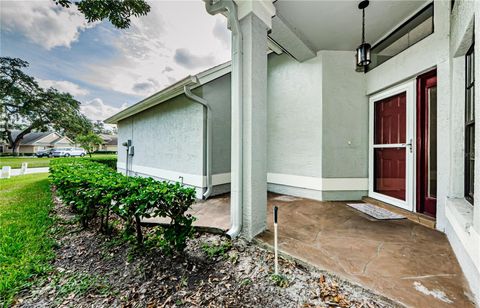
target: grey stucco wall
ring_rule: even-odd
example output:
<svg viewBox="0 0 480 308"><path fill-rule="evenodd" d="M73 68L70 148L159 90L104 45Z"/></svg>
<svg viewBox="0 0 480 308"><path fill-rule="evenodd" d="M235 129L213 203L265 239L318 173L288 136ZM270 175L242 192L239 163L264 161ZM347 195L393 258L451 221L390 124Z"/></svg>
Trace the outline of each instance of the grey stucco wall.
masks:
<svg viewBox="0 0 480 308"><path fill-rule="evenodd" d="M267 150L268 160L268 172L275 173L317 177L321 177L322 109L322 67L321 58L317 57L302 63L296 61L286 54L279 55L271 54L268 60L268 92L267 118L268 146Z"/></svg>
<svg viewBox="0 0 480 308"><path fill-rule="evenodd" d="M131 161L131 165L136 165L193 174L201 175L203 171L202 159L204 150L203 139L203 115L201 106L192 102L182 95L119 122L119 140L120 144L128 139L132 139L132 144L135 148L135 154ZM125 163L125 151L119 150L119 163Z"/></svg>
<svg viewBox="0 0 480 308"><path fill-rule="evenodd" d="M202 176L204 172L204 158L206 151L204 140L206 136L206 113L203 107L183 94L119 122L118 125L119 145L130 138L135 149L135 154L129 163L130 167L139 166L175 172L175 176L182 176L182 173L191 175ZM193 90L194 93L206 99L211 107L213 116L212 131L212 174L230 173L230 74L216 79L200 87ZM124 168L126 152L124 147L119 147L118 159L120 168ZM158 177L156 173L149 174L145 169L141 172L133 168L138 174L149 175ZM175 181L179 178L164 178Z"/></svg>
<svg viewBox="0 0 480 308"><path fill-rule="evenodd" d="M212 133L212 155L213 159L212 166L212 174L230 173L230 162L231 154L230 150L231 146L231 106L230 102L231 96L230 73L202 86L203 96L208 102L211 107L213 116Z"/></svg>
<svg viewBox="0 0 480 308"><path fill-rule="evenodd" d="M349 51L345 52L333 51L321 51L323 70L323 99L322 104L323 108L322 135L322 178L366 178L368 174L368 101L365 91L365 78L363 73L357 73L352 69L353 53Z"/></svg>

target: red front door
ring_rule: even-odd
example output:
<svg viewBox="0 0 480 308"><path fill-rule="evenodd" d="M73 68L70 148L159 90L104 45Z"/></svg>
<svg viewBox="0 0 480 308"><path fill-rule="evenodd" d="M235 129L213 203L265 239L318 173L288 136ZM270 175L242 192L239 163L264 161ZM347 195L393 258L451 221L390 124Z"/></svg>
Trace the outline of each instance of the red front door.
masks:
<svg viewBox="0 0 480 308"><path fill-rule="evenodd" d="M435 70L422 75L417 78L417 160L417 185L416 194L417 212L423 213L435 217L436 215L436 201L437 179L437 119L436 115L437 107L437 83L436 70Z"/></svg>
<svg viewBox="0 0 480 308"><path fill-rule="evenodd" d="M373 188L374 192L401 200L406 200L406 143L407 136L406 123L407 104L406 103L406 92L405 92L374 102L374 179Z"/></svg>

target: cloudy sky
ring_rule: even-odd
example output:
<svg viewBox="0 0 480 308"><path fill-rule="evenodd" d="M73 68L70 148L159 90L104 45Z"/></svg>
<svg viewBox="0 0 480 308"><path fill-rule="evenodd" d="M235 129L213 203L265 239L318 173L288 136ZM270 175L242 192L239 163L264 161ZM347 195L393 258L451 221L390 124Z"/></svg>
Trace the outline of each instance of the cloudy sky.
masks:
<svg viewBox="0 0 480 308"><path fill-rule="evenodd" d="M24 1L20 0L10 1L0 0L0 56L18 57L31 63L27 73L35 77L41 86L48 87L53 86L59 90L69 92L82 102L82 111L92 120L103 119L190 74L194 74L230 59L230 33L226 27L226 19L222 16L212 16L205 12L203 1L149 1L151 8L149 15L133 19L130 29L124 30L115 29L108 21L97 23L87 23L83 17L73 6L69 9L56 6L53 0Z"/></svg>

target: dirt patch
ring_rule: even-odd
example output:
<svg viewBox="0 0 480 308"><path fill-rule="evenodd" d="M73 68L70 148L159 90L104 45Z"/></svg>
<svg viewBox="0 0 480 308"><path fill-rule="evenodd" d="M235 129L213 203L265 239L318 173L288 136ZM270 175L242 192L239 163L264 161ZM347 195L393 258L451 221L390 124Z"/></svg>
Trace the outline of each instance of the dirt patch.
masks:
<svg viewBox="0 0 480 308"><path fill-rule="evenodd" d="M91 230L82 230L75 221L75 217L56 199L55 214L58 218L55 227L56 239L58 243L54 265L55 270L48 276L36 282L32 288L18 296L15 303L16 307L44 307L59 306L82 307L108 307L112 306L131 307L286 307L392 307L396 305L386 299L360 287L343 281L332 275L312 268L307 268L290 260L280 259L281 276L273 276L273 256L271 252L240 239L232 242L220 235L196 234L194 239L190 240L184 255L166 255L150 241L145 249L136 249L119 235L110 237L99 234ZM155 230L151 229L147 232L151 236Z"/></svg>

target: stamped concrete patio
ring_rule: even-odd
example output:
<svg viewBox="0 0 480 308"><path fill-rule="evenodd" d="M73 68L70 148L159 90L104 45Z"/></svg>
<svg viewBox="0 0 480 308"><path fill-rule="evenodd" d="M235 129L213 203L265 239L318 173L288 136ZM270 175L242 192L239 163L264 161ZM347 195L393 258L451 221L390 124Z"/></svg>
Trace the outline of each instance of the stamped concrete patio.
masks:
<svg viewBox="0 0 480 308"><path fill-rule="evenodd" d="M279 206L279 248L285 253L343 277L410 307L474 307L466 281L445 234L405 219L396 221L376 220L347 206L345 202L322 202L282 195L268 194L268 209L270 214L274 205ZM229 198L227 194L194 204L192 212L198 219L194 225L225 230L229 227ZM269 215L267 230L257 238L269 245L273 242L272 215Z"/></svg>

